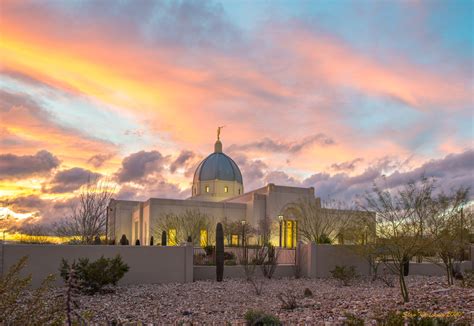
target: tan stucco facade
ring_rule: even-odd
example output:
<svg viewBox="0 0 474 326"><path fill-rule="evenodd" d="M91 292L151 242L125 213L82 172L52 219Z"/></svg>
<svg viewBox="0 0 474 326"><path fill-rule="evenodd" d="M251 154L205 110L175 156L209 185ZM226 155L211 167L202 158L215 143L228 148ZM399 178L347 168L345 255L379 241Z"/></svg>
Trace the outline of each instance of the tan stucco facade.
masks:
<svg viewBox="0 0 474 326"><path fill-rule="evenodd" d="M298 188L268 184L268 185L245 194L218 201L209 201L192 198L183 200L171 199L151 198L145 202L112 200L109 206L108 227L108 238L118 241L123 234L130 240L130 244L134 244L138 238L141 245L148 245L153 234L156 243L160 236L160 232L156 229L159 219L169 214L181 214L189 210L196 210L207 216L215 223L225 221L223 220L238 222L244 221L255 228L258 228L260 222L265 218L269 220L271 224L272 243L278 244L279 238L279 216L285 213L286 208L304 198L314 198L314 188ZM295 243L297 240L297 233L295 233Z"/></svg>

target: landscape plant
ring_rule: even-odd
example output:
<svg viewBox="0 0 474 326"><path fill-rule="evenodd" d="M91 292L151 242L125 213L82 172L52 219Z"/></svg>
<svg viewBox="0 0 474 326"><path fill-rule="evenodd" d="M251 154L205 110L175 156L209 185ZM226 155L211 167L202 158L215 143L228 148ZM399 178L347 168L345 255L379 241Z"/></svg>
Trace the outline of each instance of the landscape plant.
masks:
<svg viewBox="0 0 474 326"><path fill-rule="evenodd" d="M411 181L394 192L382 188L375 184L372 192L366 194L364 209L369 212L376 213L376 233L379 238L380 244L384 254L390 258L390 261L385 261L385 266L398 277L401 295L404 302L409 302L409 294L405 279L405 267L407 260L417 255L423 249L425 244L421 236L423 225L420 221L425 221L429 210L425 209L427 201L433 190L433 182L425 178L421 178L418 182Z"/></svg>
<svg viewBox="0 0 474 326"><path fill-rule="evenodd" d="M456 264L460 264L463 259L464 251L470 246L469 231L473 227L471 211L465 212L463 208L467 204L469 190L462 187L450 194L440 193L428 202L430 212L426 222L426 232L429 237L427 244L436 255L427 259L435 263L438 263L437 259L440 259L446 273L447 281L448 285L454 285L454 273Z"/></svg>
<svg viewBox="0 0 474 326"><path fill-rule="evenodd" d="M103 256L96 261L90 262L88 258L79 258L77 262L73 261L71 265L67 260L63 258L60 267L60 274L66 283L69 279L69 274L71 270L74 270L78 280L81 291L87 294L94 294L104 290L105 287L110 285L115 286L117 283L125 274L129 270L129 266L122 261L120 254L113 258L104 258Z"/></svg>
<svg viewBox="0 0 474 326"><path fill-rule="evenodd" d="M106 180L98 181L92 180L82 187L78 200L70 208L70 214L54 224L55 233L59 236L72 237L76 238L83 244L93 244L95 237L104 235L106 226L108 205L115 191L114 187Z"/></svg>
<svg viewBox="0 0 474 326"><path fill-rule="evenodd" d="M120 242L119 240L120 245L127 245L129 244L129 240L127 238L125 234L124 233L121 237Z"/></svg>
<svg viewBox="0 0 474 326"><path fill-rule="evenodd" d="M263 312L262 310L258 310L250 309L245 313L244 317L246 321L248 326L277 326L282 325L282 324L278 317L268 313Z"/></svg>
<svg viewBox="0 0 474 326"><path fill-rule="evenodd" d="M161 245L163 246L167 246L167 235L166 231L163 230L162 232L161 241Z"/></svg>
<svg viewBox="0 0 474 326"><path fill-rule="evenodd" d="M285 310L293 310L297 308L298 306L297 296L294 294L290 292L282 292L277 295L277 298L280 300L281 304L281 308Z"/></svg>
<svg viewBox="0 0 474 326"><path fill-rule="evenodd" d="M344 286L349 286L352 281L357 277L358 277L355 266L340 266L336 265L334 269L330 271L331 275L336 279L340 281Z"/></svg>
<svg viewBox="0 0 474 326"><path fill-rule="evenodd" d="M0 325L30 325L34 326L49 325L63 325L64 321L64 301L59 297L53 297L49 296L54 280L54 276L50 275L42 281L41 285L36 290L30 290L31 282L32 278L31 275L25 277L21 276L21 272L25 267L28 259L26 256L21 258L18 262L11 266L8 271L4 275L0 277Z"/></svg>
<svg viewBox="0 0 474 326"><path fill-rule="evenodd" d="M305 199L298 200L293 207L289 208L289 212L295 216L298 222L298 228L301 239L306 242L312 242L320 244L327 244L334 243L341 234L341 231L345 229L360 212L355 211L343 205L339 202L331 200L326 202L321 206L320 201L313 199Z"/></svg>
<svg viewBox="0 0 474 326"><path fill-rule="evenodd" d="M201 230L211 230L214 219L196 209L188 210L182 213L170 213L164 214L157 219L154 227L153 228L153 233L155 234L161 230L168 230L172 229L176 230L176 243L186 242L190 236L190 238L195 246L200 246L200 236ZM208 234L209 238L213 234Z"/></svg>

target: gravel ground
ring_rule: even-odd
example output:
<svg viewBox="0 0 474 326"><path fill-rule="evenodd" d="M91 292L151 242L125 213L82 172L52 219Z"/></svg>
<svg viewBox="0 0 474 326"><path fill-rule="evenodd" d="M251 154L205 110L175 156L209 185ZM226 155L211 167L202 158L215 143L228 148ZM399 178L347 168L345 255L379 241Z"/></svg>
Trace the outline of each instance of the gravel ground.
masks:
<svg viewBox="0 0 474 326"><path fill-rule="evenodd" d="M430 313L461 312L470 317L474 318L474 293L472 289L455 286L447 288L443 277L409 276L407 279L411 298L409 303L403 305L398 287L390 288L382 283L361 279L354 282L352 286L344 287L339 285L337 281L332 279L285 279L265 280L262 294L257 297L251 284L239 279L225 280L221 283L213 281L201 281L185 284L161 284L126 286L118 287L114 293L80 297L80 305L83 310L93 314L93 322L103 322L109 320L163 324L179 324L183 322L190 324L225 324L240 325L245 323L243 316L248 309L259 309L278 316L284 324L331 325L341 324L345 313L351 313L373 324L374 317L382 315L391 310L409 310L414 309ZM289 293L297 296L298 307L293 310L284 310L278 297L279 293ZM314 294L310 297L304 297L304 288L309 288Z"/></svg>

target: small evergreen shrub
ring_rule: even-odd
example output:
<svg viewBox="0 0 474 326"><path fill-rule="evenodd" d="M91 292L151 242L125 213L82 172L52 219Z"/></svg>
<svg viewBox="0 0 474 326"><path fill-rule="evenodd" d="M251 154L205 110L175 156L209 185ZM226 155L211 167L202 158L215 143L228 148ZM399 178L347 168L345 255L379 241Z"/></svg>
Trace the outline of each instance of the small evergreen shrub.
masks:
<svg viewBox="0 0 474 326"><path fill-rule="evenodd" d="M308 288L305 288L304 292L304 296L307 297L312 297L313 295L312 291Z"/></svg>
<svg viewBox="0 0 474 326"><path fill-rule="evenodd" d="M206 255L210 256L213 255L215 248L215 246L209 245L205 246L203 248L204 252L205 250Z"/></svg>
<svg viewBox="0 0 474 326"><path fill-rule="evenodd" d="M268 314L260 310L256 310L250 309L245 313L244 317L247 323L247 325L252 326L277 326L282 325L282 324L278 317L271 314Z"/></svg>
<svg viewBox="0 0 474 326"><path fill-rule="evenodd" d="M121 246L122 245L128 245L129 243L129 242L125 234L123 234L119 242Z"/></svg>
<svg viewBox="0 0 474 326"><path fill-rule="evenodd" d="M22 270L25 268L28 258L24 256L0 276L0 325L63 325L65 308L64 304L60 296L49 296L50 293L53 288L54 276L50 275L44 280L39 287L34 290L30 289L31 283L31 275L27 276L22 276Z"/></svg>
<svg viewBox="0 0 474 326"><path fill-rule="evenodd" d="M224 265L230 266L234 266L238 264L237 263L236 259L232 259L230 260L226 260L224 261Z"/></svg>
<svg viewBox="0 0 474 326"><path fill-rule="evenodd" d="M96 235L94 239L94 245L100 245L101 243L101 241L100 236Z"/></svg>
<svg viewBox="0 0 474 326"><path fill-rule="evenodd" d="M236 255L232 252L224 252L224 260L234 260L236 259Z"/></svg>
<svg viewBox="0 0 474 326"><path fill-rule="evenodd" d="M463 274L462 283L460 284L464 287L474 288L474 270L465 270Z"/></svg>
<svg viewBox="0 0 474 326"><path fill-rule="evenodd" d="M138 238L135 243L135 246L140 246L140 241Z"/></svg>
<svg viewBox="0 0 474 326"><path fill-rule="evenodd" d="M151 236L150 241L150 246L153 246L154 244L154 238L155 237Z"/></svg>
<svg viewBox="0 0 474 326"><path fill-rule="evenodd" d="M103 256L94 262L90 262L88 258L80 258L77 263L75 260L71 265L63 257L60 269L60 274L66 283L69 278L69 272L71 268L75 270L76 276L79 282L81 291L87 294L94 294L103 290L103 288L109 285L115 286L117 283L125 274L129 270L129 266L122 261L120 255L118 255L114 258L104 258Z"/></svg>
<svg viewBox="0 0 474 326"><path fill-rule="evenodd" d="M350 285L351 281L357 277L358 275L354 266L335 266L335 269L331 271L330 272L334 278L342 282L343 285L346 286Z"/></svg>
<svg viewBox="0 0 474 326"><path fill-rule="evenodd" d="M365 324L363 319L351 313L346 313L343 315L347 318L344 321L342 325L345 326L364 326L364 324Z"/></svg>

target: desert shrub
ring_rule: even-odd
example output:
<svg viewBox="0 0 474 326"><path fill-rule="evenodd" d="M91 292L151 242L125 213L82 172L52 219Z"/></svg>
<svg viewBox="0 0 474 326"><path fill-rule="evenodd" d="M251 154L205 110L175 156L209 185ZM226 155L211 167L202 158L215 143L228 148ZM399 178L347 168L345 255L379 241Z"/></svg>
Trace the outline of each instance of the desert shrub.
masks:
<svg viewBox="0 0 474 326"><path fill-rule="evenodd" d="M282 325L278 317L271 314L268 314L260 310L255 310L251 309L246 312L244 317L247 323L247 325L252 326L275 326Z"/></svg>
<svg viewBox="0 0 474 326"><path fill-rule="evenodd" d="M124 264L119 254L114 258L104 258L103 256L94 262L90 262L88 258L80 258L77 263L74 261L70 266L67 260L63 259L60 268L60 274L66 283L69 278L69 272L71 268L75 270L80 286L82 292L89 294L94 294L102 290L105 286L112 285L116 285L117 283L129 269L129 265Z"/></svg>
<svg viewBox="0 0 474 326"><path fill-rule="evenodd" d="M309 288L305 288L304 292L304 296L306 297L310 297L314 295L313 294L312 292Z"/></svg>
<svg viewBox="0 0 474 326"><path fill-rule="evenodd" d="M30 291L28 289L31 284L31 275L26 277L21 277L20 272L26 266L27 258L26 255L10 268L7 273L0 278L0 325L62 325L64 321L64 305L59 297L53 298L48 296L54 280L53 274L47 277L36 290Z"/></svg>
<svg viewBox="0 0 474 326"><path fill-rule="evenodd" d="M353 314L349 313L345 313L344 315L346 318L344 321L342 325L345 326L364 326L364 324L365 324L363 319Z"/></svg>
<svg viewBox="0 0 474 326"><path fill-rule="evenodd" d="M474 270L465 270L463 274L462 283L460 284L464 287L474 288Z"/></svg>
<svg viewBox="0 0 474 326"><path fill-rule="evenodd" d="M232 259L230 260L226 260L225 259L224 264L228 266L233 266L237 265L237 263L236 259Z"/></svg>
<svg viewBox="0 0 474 326"><path fill-rule="evenodd" d="M126 236L127 235L123 234L120 239L119 243L121 244L119 245L129 245L129 241Z"/></svg>
<svg viewBox="0 0 474 326"><path fill-rule="evenodd" d="M456 317L447 315L446 316L440 317L422 313L416 310L412 310L414 311L405 312L404 315L408 324L408 325L419 326L446 326L454 324Z"/></svg>
<svg viewBox="0 0 474 326"><path fill-rule="evenodd" d="M232 252L224 252L224 260L234 260L236 259L236 255Z"/></svg>
<svg viewBox="0 0 474 326"><path fill-rule="evenodd" d="M374 317L378 326L404 326L404 317L403 312L391 311L390 311L386 314Z"/></svg>
<svg viewBox="0 0 474 326"><path fill-rule="evenodd" d="M281 293L277 295L277 297L281 302L281 308L285 310L293 310L297 308L298 307L297 296L291 293Z"/></svg>
<svg viewBox="0 0 474 326"><path fill-rule="evenodd" d="M334 270L330 271L333 277L338 280L341 281L344 286L346 286L350 285L351 281L357 277L358 275L354 266L335 266Z"/></svg>
<svg viewBox="0 0 474 326"><path fill-rule="evenodd" d="M449 313L445 315L441 316L434 314L425 313L417 310L410 311L390 311L386 314L375 318L377 325L382 326L402 326L406 325L413 326L436 326L459 325L467 325L470 323L462 319L463 315L460 313Z"/></svg>
<svg viewBox="0 0 474 326"><path fill-rule="evenodd" d="M205 246L203 248L204 252L205 250L206 255L210 256L213 255L215 248L215 246L209 245Z"/></svg>

